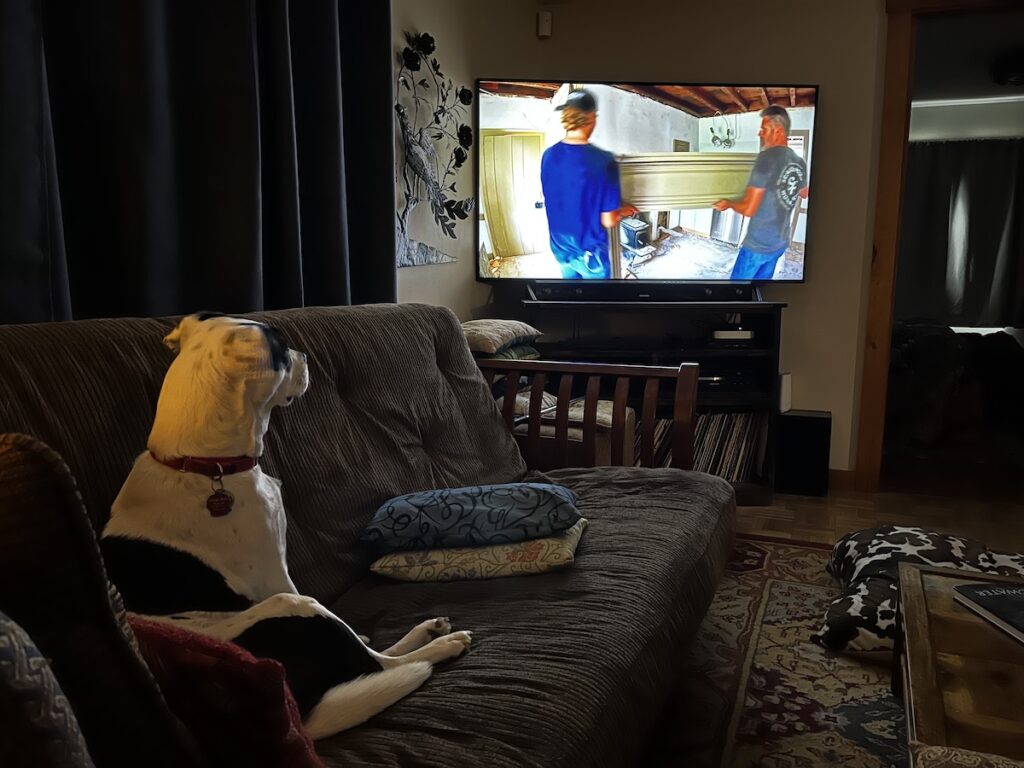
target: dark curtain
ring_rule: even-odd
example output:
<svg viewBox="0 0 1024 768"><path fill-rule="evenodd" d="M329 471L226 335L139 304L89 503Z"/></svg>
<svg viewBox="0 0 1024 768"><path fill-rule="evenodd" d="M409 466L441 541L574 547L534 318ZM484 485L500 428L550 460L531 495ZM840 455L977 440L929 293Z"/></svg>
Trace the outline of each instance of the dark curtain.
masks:
<svg viewBox="0 0 1024 768"><path fill-rule="evenodd" d="M390 0L75 0L0 0L0 322L26 322L99 316L176 314L201 309L235 312L310 305L395 301L392 60Z"/></svg>
<svg viewBox="0 0 1024 768"><path fill-rule="evenodd" d="M895 299L896 320L926 320L955 326L1024 327L1024 139L912 143L908 148Z"/></svg>

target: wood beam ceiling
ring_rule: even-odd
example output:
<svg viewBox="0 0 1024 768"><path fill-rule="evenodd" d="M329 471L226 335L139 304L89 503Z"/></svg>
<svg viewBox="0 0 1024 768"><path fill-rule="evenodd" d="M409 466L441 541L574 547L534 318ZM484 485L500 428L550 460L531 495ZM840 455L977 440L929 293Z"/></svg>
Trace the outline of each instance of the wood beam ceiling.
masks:
<svg viewBox="0 0 1024 768"><path fill-rule="evenodd" d="M488 92L500 95L529 97L533 98L550 99L557 91L557 86L539 83L516 83L487 81L481 83L481 88Z"/></svg>
<svg viewBox="0 0 1024 768"><path fill-rule="evenodd" d="M723 88L723 89L726 94L742 111L746 112L749 108L736 88L731 86Z"/></svg>
<svg viewBox="0 0 1024 768"><path fill-rule="evenodd" d="M666 105L680 110L690 115L698 118L704 116L695 110L692 105L679 98L675 95L650 86L618 86L622 89L645 96Z"/></svg>
<svg viewBox="0 0 1024 768"><path fill-rule="evenodd" d="M727 107L705 91L701 92L690 88L680 88L681 95L685 99L698 104L714 112L725 112Z"/></svg>

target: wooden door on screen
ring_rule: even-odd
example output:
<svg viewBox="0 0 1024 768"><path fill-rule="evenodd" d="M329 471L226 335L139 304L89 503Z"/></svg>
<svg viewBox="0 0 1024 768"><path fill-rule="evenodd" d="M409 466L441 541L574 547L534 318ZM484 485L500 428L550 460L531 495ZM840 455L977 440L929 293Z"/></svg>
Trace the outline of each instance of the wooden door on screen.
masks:
<svg viewBox="0 0 1024 768"><path fill-rule="evenodd" d="M545 145L545 135L540 132L526 132L483 129L480 138L480 164L479 171L483 218L495 256L502 258L548 252L548 231L540 179L540 164Z"/></svg>

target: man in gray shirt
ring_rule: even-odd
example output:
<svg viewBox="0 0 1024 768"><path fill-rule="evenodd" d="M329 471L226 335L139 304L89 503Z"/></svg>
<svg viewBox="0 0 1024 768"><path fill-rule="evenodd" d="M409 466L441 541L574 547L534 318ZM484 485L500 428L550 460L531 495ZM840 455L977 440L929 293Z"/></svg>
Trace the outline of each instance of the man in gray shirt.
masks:
<svg viewBox="0 0 1024 768"><path fill-rule="evenodd" d="M720 200L712 206L719 211L734 210L750 218L747 234L738 253L731 275L732 280L768 280L772 278L777 263L789 246L792 211L808 193L808 176L806 164L803 159L788 147L790 120L787 110L778 106L769 106L760 113L762 118L759 135L762 148L753 167L744 197L741 201Z"/></svg>

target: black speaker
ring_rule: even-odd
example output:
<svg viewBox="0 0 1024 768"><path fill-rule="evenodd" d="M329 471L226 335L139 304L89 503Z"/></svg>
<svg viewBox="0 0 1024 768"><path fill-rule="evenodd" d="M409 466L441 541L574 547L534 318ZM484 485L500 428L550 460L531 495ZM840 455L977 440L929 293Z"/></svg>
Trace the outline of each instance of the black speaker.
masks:
<svg viewBox="0 0 1024 768"><path fill-rule="evenodd" d="M831 425L831 412L792 410L779 415L776 440L774 488L776 492L813 496L825 496L828 490Z"/></svg>

